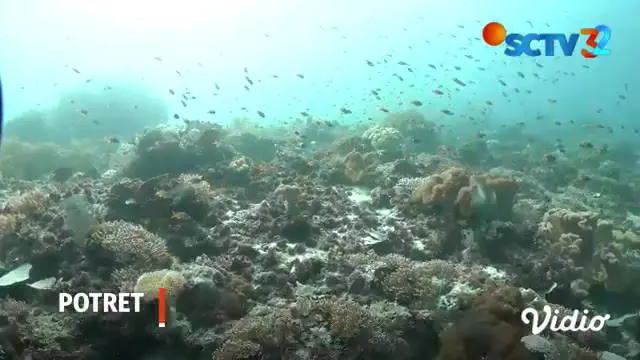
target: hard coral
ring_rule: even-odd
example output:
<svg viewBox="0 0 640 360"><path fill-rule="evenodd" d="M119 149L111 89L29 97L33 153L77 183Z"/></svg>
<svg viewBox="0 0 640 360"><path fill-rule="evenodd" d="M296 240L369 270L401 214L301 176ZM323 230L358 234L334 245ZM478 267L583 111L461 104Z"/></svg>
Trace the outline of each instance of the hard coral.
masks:
<svg viewBox="0 0 640 360"><path fill-rule="evenodd" d="M612 228L608 222L599 221L596 214L588 212L574 212L564 209L551 209L544 215L543 220L538 226L537 237L548 258L543 261L548 269L547 276L555 281L570 284L571 293L580 298L586 296L592 284L603 283L609 278L605 262L607 257L604 250L606 245L610 243L613 236ZM608 255L614 257L614 253Z"/></svg>
<svg viewBox="0 0 640 360"><path fill-rule="evenodd" d="M172 263L172 259L162 238L148 231L139 225L117 220L118 221L106 222L98 225L91 235L90 245L98 250L106 253L121 265L136 265L142 270L160 268Z"/></svg>
<svg viewBox="0 0 640 360"><path fill-rule="evenodd" d="M377 150L384 151L397 151L401 145L402 137L401 133L397 130L391 127L377 125L368 129L363 133L362 138L370 141L371 145Z"/></svg>

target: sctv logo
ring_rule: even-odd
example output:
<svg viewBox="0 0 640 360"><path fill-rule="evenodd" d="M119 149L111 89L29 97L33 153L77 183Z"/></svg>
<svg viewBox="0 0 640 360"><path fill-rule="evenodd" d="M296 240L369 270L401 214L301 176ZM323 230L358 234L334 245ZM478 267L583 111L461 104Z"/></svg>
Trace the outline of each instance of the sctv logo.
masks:
<svg viewBox="0 0 640 360"><path fill-rule="evenodd" d="M508 34L505 28L502 24L495 22L491 22L486 25L483 30L483 38L486 43L492 46L497 46L506 43L505 55L513 57L521 56L523 54L535 57L543 55L548 56L555 56L556 44L558 44L564 56L572 56L577 45L580 35L588 35L586 42L586 48L581 49L581 55L586 58L594 58L598 56L609 56L611 51L606 47L611 37L611 31L609 27L605 25L599 25L594 28L582 28L579 33L572 33L567 35L559 33L531 33L527 34L513 33ZM535 47L535 42L540 42L541 44ZM602 37L597 41L599 34Z"/></svg>

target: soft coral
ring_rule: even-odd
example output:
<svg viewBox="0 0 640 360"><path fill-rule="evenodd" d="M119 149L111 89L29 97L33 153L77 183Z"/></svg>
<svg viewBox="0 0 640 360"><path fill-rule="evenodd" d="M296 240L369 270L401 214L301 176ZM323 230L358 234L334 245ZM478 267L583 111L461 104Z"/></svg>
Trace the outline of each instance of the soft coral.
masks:
<svg viewBox="0 0 640 360"><path fill-rule="evenodd" d="M519 320L519 314L524 306L524 302L518 289L511 287L498 287L480 295L474 299L462 318L440 333L440 345L439 360L535 360L535 357L528 352L521 343L520 340L528 331Z"/></svg>

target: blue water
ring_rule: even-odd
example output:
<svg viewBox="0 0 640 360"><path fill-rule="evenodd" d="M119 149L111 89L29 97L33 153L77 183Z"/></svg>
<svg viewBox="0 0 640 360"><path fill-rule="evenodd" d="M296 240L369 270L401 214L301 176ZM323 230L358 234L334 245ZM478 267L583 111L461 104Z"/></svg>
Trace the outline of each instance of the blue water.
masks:
<svg viewBox="0 0 640 360"><path fill-rule="evenodd" d="M0 42L2 46L0 65L6 92L6 114L10 119L28 110L54 108L63 94L79 89L99 93L114 83L140 85L167 103L169 116L178 112L181 117L226 123L236 118L247 118L267 124L288 121L305 111L318 118L352 122L385 117L379 107L397 111L412 107L408 102L419 99L427 119L439 122L454 122L480 113L495 122L528 121L537 114L554 119L632 125L640 112L640 72L635 64L640 55L637 45L637 16L640 12L640 2L628 0L616 1L614 5L600 1L580 1L565 5L555 1L502 1L362 1L358 0L298 1L118 1L26 0L18 2L0 1ZM489 21L498 21L514 32L577 32L580 28L606 24L612 28L611 57L592 59L576 57L507 58L500 48L489 47L480 39L482 27ZM169 89L179 93L189 91L195 97L185 109ZM245 68L255 85L246 91ZM371 95L371 89L379 89L380 101ZM445 89L445 96L436 96L433 89ZM347 107L353 113L341 115L340 107ZM456 116L443 115L442 109L451 109ZM457 86L454 77L466 82L466 87ZM397 62L408 62L413 72ZM266 114L264 120L255 114L258 110ZM502 87L499 78L509 85ZM368 67L367 60L377 64ZM394 74L403 76L402 82Z"/></svg>

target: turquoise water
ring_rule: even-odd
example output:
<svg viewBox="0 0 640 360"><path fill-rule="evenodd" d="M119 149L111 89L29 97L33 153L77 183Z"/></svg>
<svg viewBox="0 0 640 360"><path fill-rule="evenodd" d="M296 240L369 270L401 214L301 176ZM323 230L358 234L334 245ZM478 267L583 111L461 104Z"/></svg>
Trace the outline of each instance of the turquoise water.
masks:
<svg viewBox="0 0 640 360"><path fill-rule="evenodd" d="M78 89L99 93L115 83L137 84L167 102L169 116L178 112L181 117L225 123L243 117L268 123L292 120L303 110L315 117L346 122L383 118L382 106L393 112L413 107L409 102L417 99L423 103L420 109L431 121L450 123L472 116L488 116L495 122L528 121L537 114L551 119L633 124L639 112L640 74L635 64L640 55L637 45L637 15L640 10L638 1L616 1L614 5L600 1L571 1L569 6L555 1L538 1L533 9L524 1L319 1L117 1L27 0L19 2L0 1L1 43L0 69L5 83L8 118L34 108L44 110L55 106L63 94ZM480 40L482 27L489 21L501 21L510 32L573 32L602 23L612 27L611 57L588 60L578 56L570 58L509 58ZM181 94L187 89L195 98L185 108L169 89ZM247 92L245 75L255 83ZM446 93L442 97L432 93L438 87ZM466 82L466 87L457 86L454 77ZM451 109L455 116L443 115L442 109ZM351 110L352 114L341 114L342 106ZM413 72L397 62L408 62ZM377 88L380 100L370 94ZM266 114L264 119L257 116L257 110ZM376 64L368 67L367 60Z"/></svg>

